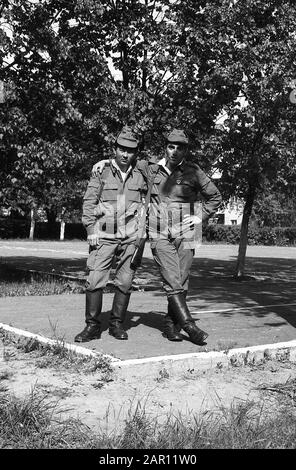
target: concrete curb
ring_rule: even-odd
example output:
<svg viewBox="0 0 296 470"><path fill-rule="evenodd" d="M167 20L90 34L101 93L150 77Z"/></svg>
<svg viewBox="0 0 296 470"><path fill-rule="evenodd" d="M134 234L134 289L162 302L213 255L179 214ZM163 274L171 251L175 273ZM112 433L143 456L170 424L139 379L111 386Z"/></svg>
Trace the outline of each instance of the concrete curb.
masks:
<svg viewBox="0 0 296 470"><path fill-rule="evenodd" d="M222 351L216 351L195 353L148 358L142 359L126 360L121 362L117 362L113 365L119 376L124 376L128 369L130 374L137 377L148 376L162 376L166 375L171 376L182 373L191 373L216 368L220 369L230 367L235 367L258 364L265 360L274 359L296 362L296 340L293 341L233 349Z"/></svg>
<svg viewBox="0 0 296 470"><path fill-rule="evenodd" d="M104 358L110 361L110 365L118 378L125 378L127 375L140 378L144 376L149 377L161 377L177 375L181 373L192 373L198 371L203 371L214 368L237 367L247 365L255 365L261 363L265 360L274 359L296 362L296 339L292 341L239 348L221 351L201 352L136 359L122 360L107 354L100 353L86 348L68 343L63 343L63 346L70 352L96 358ZM36 334L0 323L0 328L15 335L35 339L43 344L53 345L59 343L59 340L55 340Z"/></svg>
<svg viewBox="0 0 296 470"><path fill-rule="evenodd" d="M0 329L4 330L17 336L34 339L42 344L51 345L56 345L61 343L61 340L56 340L52 339L24 330L16 328L6 324L0 323ZM63 347L70 352L90 357L99 358L103 357L110 360L111 362L115 361L119 361L121 360L113 357L113 356L95 351L79 346L68 343L62 341Z"/></svg>

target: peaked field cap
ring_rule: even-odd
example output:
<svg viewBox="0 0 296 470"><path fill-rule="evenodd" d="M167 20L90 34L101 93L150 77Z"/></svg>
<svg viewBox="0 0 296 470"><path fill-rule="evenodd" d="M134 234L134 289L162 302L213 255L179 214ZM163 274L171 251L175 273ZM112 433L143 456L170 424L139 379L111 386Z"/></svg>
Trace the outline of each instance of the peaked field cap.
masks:
<svg viewBox="0 0 296 470"><path fill-rule="evenodd" d="M188 138L183 130L179 129L173 129L167 136L167 141L173 143L175 143L188 144L189 142Z"/></svg>
<svg viewBox="0 0 296 470"><path fill-rule="evenodd" d="M130 127L126 126L124 126L118 136L116 142L120 145L131 148L137 148L139 144L139 140L137 136Z"/></svg>

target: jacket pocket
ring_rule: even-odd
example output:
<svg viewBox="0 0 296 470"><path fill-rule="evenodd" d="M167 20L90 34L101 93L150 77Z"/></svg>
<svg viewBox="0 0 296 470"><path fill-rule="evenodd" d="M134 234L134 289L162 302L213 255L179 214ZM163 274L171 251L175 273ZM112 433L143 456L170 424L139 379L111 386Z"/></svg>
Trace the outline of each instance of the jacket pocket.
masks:
<svg viewBox="0 0 296 470"><path fill-rule="evenodd" d="M141 186L137 183L128 183L128 199L127 203L132 202L141 202L142 190L142 186Z"/></svg>
<svg viewBox="0 0 296 470"><path fill-rule="evenodd" d="M102 199L104 202L109 201L115 201L117 200L118 190L118 185L115 183L110 183L106 182L102 195Z"/></svg>
<svg viewBox="0 0 296 470"><path fill-rule="evenodd" d="M162 181L162 177L159 175L157 175L154 180L153 182L152 191L151 189L151 194L159 194L159 188L160 184Z"/></svg>

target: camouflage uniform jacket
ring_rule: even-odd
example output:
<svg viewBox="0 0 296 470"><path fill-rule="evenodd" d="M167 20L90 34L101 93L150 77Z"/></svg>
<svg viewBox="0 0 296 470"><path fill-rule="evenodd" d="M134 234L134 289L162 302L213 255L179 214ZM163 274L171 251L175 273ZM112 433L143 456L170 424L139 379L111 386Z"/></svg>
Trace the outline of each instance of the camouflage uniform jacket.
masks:
<svg viewBox="0 0 296 470"><path fill-rule="evenodd" d="M124 182L120 173L110 160L109 165L105 166L102 174L95 177L91 177L83 199L83 212L82 221L87 231L87 235L96 234L99 238L106 239L124 239L129 238L133 241L137 236L139 214L143 204L143 198L147 188L145 180L141 171L135 166L128 172ZM102 193L101 190L102 182L104 182Z"/></svg>
<svg viewBox="0 0 296 470"><path fill-rule="evenodd" d="M151 239L161 237L173 237L184 236L184 232L182 229L182 221L185 214L191 214L199 215L203 222L207 221L217 210L221 203L222 199L220 192L211 180L198 165L192 162L184 161L169 174L165 170L161 165L155 177L151 194L151 202L149 212L149 236ZM159 165L155 164L148 164L148 176L151 178Z"/></svg>

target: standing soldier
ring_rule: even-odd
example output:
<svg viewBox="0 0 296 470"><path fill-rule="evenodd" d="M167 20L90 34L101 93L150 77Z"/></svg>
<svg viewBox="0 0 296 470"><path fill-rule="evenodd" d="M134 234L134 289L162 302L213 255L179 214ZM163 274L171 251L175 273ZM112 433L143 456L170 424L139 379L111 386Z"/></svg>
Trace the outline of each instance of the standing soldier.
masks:
<svg viewBox="0 0 296 470"><path fill-rule="evenodd" d="M129 302L134 272L130 266L130 261L134 251L138 225L138 214L142 205L142 197L146 190L146 184L141 172L136 167L136 163L139 140L129 127L124 127L118 136L114 156L109 166L104 169L102 174L90 179L83 201L83 214L82 219L87 231L87 237L90 247L90 252L87 262L89 273L86 283L86 296L85 319L86 325L83 331L75 337L75 342L84 342L100 338L101 334L100 323L100 318L102 307L103 290L108 280L113 261L116 257L117 263L114 283L115 289L109 327L109 334L120 340L127 340L128 336L123 326Z"/></svg>
<svg viewBox="0 0 296 470"><path fill-rule="evenodd" d="M175 129L167 136L165 157L157 163L161 166L155 179L151 196L151 201L149 217L149 235L153 256L161 274L168 301L168 312L165 318L164 336L171 341L182 341L182 337L179 332L181 328L188 334L192 342L201 345L209 335L196 326L186 303L186 295L188 290L189 274L193 259L196 240L195 234L197 225L201 228L201 222L206 222L216 211L221 203L221 195L214 184L198 165L186 159L188 151L188 139L183 130ZM196 209L199 204L201 208L200 215Z"/></svg>

